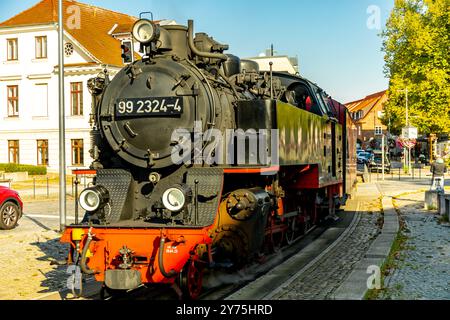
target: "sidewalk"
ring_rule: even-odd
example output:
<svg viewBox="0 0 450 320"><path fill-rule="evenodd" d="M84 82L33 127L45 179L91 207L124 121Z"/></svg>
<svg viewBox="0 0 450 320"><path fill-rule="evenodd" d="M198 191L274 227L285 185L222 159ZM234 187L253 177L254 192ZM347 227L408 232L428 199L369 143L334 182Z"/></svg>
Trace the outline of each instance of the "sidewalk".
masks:
<svg viewBox="0 0 450 320"><path fill-rule="evenodd" d="M396 195L403 194L419 194L421 205L423 209L424 193L420 191L429 189L431 179L426 176L421 179L403 179L399 181L390 180L380 181L373 181L372 183L360 184L357 187L359 196L368 197L378 194L382 197L382 202L384 217L383 227L380 234L364 255L364 257L354 268L352 272L346 280L336 292L333 297L336 299L354 299L359 300L364 298L368 289L367 284L368 277L372 274L368 270L372 270L376 266L380 267L387 265L390 269L391 257L391 249L398 246L398 241L399 229L402 222L397 213L398 207L394 200ZM445 279L445 274L441 279ZM378 293L381 291L374 291Z"/></svg>
<svg viewBox="0 0 450 320"><path fill-rule="evenodd" d="M399 251L395 253L394 260L388 267L389 274L385 279L385 288L377 299L416 300L420 299L435 300L450 300L450 228L448 224L441 223L440 218L435 211L425 211L424 206L424 192L410 192L406 191L393 198L394 205L399 212L403 227L400 233Z"/></svg>

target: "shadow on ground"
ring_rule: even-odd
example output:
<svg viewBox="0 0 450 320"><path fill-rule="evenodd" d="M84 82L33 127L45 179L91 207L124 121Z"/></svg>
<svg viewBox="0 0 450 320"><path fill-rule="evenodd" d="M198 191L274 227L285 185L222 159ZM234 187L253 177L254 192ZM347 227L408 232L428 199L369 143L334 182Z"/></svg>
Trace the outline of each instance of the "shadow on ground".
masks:
<svg viewBox="0 0 450 320"><path fill-rule="evenodd" d="M67 288L67 282L70 275L67 266L58 266L54 265L52 270L44 273L40 270L39 271L46 277L41 283L42 290L37 293L42 294L54 292ZM61 243L58 238L44 241L39 241L31 243L31 245L36 246L44 255L36 259L38 260L47 262L50 265L52 261L56 260L61 261L65 260L69 251L69 245Z"/></svg>

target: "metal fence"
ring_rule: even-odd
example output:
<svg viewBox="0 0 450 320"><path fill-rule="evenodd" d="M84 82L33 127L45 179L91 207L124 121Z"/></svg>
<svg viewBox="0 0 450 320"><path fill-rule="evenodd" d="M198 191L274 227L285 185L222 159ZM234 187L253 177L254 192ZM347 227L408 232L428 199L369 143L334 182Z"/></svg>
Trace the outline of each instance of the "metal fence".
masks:
<svg viewBox="0 0 450 320"><path fill-rule="evenodd" d="M35 199L40 198L49 198L58 195L59 191L59 179L51 178L47 175L42 177L34 177L26 181L18 181L4 180L0 181L0 185L6 186L19 192L20 195ZM68 179L68 184L66 192L68 196L76 197L77 193L80 192L92 184L92 177L88 175L82 175L78 176L73 176Z"/></svg>
<svg viewBox="0 0 450 320"><path fill-rule="evenodd" d="M413 163L410 170L406 166L405 168L401 162L393 162L389 170L385 170L384 175L384 180L400 180L404 179L413 180L427 178L431 177L430 167L420 163ZM383 180L383 173L381 168L370 168L363 164L358 164L357 167L358 171L358 175L361 176L364 182L378 181Z"/></svg>

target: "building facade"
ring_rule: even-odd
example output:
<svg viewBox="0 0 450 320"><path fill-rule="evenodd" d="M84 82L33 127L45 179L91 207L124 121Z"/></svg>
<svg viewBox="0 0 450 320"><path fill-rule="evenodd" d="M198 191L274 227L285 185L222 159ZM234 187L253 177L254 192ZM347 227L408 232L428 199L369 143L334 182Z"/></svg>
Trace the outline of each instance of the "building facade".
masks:
<svg viewBox="0 0 450 320"><path fill-rule="evenodd" d="M0 163L16 163L48 166L49 172L57 172L59 165L59 144L58 135L59 113L58 90L58 51L57 0L44 0L27 10L0 24ZM114 76L123 66L121 55L121 42L132 38L124 36L123 30L131 30L132 25L137 18L73 1L64 1L65 25L64 41L65 65L65 119L66 129L65 136L66 162L68 170L88 167L92 160L89 153L90 145L90 130L89 119L91 111L91 99L86 82L105 68ZM120 39L115 38L114 31L120 25L122 30Z"/></svg>
<svg viewBox="0 0 450 320"><path fill-rule="evenodd" d="M384 113L384 104L388 99L386 90L368 96L363 99L348 103L346 105L355 123L357 131L358 142L363 149L370 148L374 148L376 143L379 143L382 135L388 135L387 126L381 123Z"/></svg>
<svg viewBox="0 0 450 320"><path fill-rule="evenodd" d="M258 64L260 71L270 71L270 63L272 63L272 71L277 72L286 72L293 75L299 74L298 57L290 57L283 55L277 55L275 56L264 56L245 58L249 60L255 61Z"/></svg>

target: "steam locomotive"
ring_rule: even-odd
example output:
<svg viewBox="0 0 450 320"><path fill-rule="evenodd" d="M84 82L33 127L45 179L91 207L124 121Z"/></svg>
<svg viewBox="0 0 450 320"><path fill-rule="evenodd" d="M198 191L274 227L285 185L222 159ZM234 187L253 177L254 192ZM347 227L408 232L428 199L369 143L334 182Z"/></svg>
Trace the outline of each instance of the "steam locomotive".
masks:
<svg viewBox="0 0 450 320"><path fill-rule="evenodd" d="M162 26L142 18L133 26L133 36L140 44L142 58L126 66L111 80L106 70L88 82L93 99L91 119L92 129L91 169L95 171L94 185L80 192L78 202L85 212L84 220L66 228L61 241L70 244L69 263L78 264L84 274L94 275L108 293L133 289L142 285L161 284L176 285L184 299L197 299L201 293L203 273L218 269L237 270L286 245L328 217L333 217L336 209L345 203L356 176L356 140L353 124L345 107L333 99L315 84L299 76L274 71L261 72L255 62L224 53L229 48L204 33L193 34L193 20L188 20L188 26L174 25Z"/></svg>

